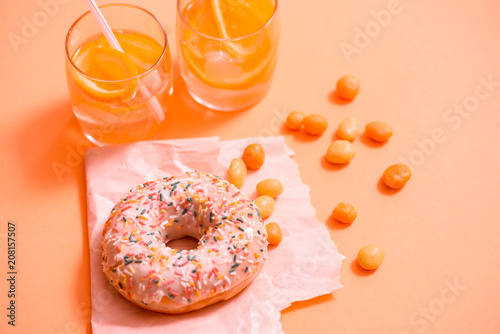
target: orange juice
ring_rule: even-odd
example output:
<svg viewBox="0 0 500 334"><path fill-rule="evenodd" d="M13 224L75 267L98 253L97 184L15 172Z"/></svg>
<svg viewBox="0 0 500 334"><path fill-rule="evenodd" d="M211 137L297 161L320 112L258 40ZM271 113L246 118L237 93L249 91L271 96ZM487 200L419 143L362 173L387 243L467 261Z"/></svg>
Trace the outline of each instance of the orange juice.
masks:
<svg viewBox="0 0 500 334"><path fill-rule="evenodd" d="M276 3L271 0L180 0L179 5L179 13L177 27L177 34L181 59L180 64L181 74L191 95L200 103L217 110L232 110L246 108L262 98L268 89L277 58L277 49L279 37L279 28L276 15Z"/></svg>
<svg viewBox="0 0 500 334"><path fill-rule="evenodd" d="M99 143L120 143L153 138L160 130L160 123L148 103L150 99L155 98L162 107L167 105L172 91L172 81L170 77L171 64L168 58L158 64L164 51L163 47L152 38L140 33L129 31L115 31L115 35L123 49L124 53L111 48L104 36L95 36L83 44L72 56L72 61L78 70L72 69L68 70L68 84L75 114L79 121L83 132ZM147 87L146 94L138 85L143 85Z"/></svg>
<svg viewBox="0 0 500 334"><path fill-rule="evenodd" d="M85 135L96 144L104 144L121 143L154 138L161 131L161 122L170 101L172 90L171 65L168 48L161 45L154 39L142 33L126 30L115 30L114 34L125 53L112 49L103 35L94 35L81 44L71 56L71 61L67 61L67 81L74 112ZM156 109L152 108L152 101L154 101Z"/></svg>

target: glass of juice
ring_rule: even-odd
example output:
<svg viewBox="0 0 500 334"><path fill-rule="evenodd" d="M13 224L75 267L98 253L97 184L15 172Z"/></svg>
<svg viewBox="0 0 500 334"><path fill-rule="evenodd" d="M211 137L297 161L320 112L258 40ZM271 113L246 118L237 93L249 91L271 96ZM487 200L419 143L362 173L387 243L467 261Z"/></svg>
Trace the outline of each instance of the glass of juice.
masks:
<svg viewBox="0 0 500 334"><path fill-rule="evenodd" d="M68 31L66 38L66 73L68 88L73 110L86 137L95 144L102 145L153 139L161 133L166 113L170 106L173 87L172 66L166 32L156 17L147 11L132 5L114 4L100 7L101 12L113 31L124 53L112 48L106 40L93 16L88 12L79 17Z"/></svg>
<svg viewBox="0 0 500 334"><path fill-rule="evenodd" d="M176 33L179 57L180 72L189 93L197 102L211 109L222 111L231 111L245 109L259 102L265 95L269 89L277 60L280 31L277 8L277 0L178 0L178 10L176 24Z"/></svg>

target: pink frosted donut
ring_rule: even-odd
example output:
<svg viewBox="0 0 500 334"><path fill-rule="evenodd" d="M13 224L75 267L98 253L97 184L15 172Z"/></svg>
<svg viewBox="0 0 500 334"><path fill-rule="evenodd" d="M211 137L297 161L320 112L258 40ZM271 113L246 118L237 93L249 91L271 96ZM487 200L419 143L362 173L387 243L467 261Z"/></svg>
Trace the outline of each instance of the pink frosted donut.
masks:
<svg viewBox="0 0 500 334"><path fill-rule="evenodd" d="M177 314L199 309L222 300L227 300L241 291L257 276L264 264L267 254L267 240L266 231L258 210L249 197L228 182L210 174L199 172L188 172L180 176L174 176L138 185L116 204L104 226L102 242L103 252L103 270L109 281L123 297L144 308L164 313ZM166 242L190 235L199 240L197 248L189 250L179 250L168 247Z"/></svg>

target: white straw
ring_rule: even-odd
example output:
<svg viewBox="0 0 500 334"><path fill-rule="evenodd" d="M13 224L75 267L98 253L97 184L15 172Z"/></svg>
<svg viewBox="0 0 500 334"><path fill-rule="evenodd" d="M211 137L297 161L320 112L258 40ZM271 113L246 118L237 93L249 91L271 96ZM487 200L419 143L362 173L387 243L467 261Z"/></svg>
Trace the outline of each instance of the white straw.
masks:
<svg viewBox="0 0 500 334"><path fill-rule="evenodd" d="M124 52L114 34L111 29L94 0L86 0L89 7L91 13L97 22L100 28L106 39L112 48L121 52L124 53ZM162 122L164 120L165 116L161 106L159 102L155 96L152 96L147 87L138 79L138 86L143 96L150 97L147 101L148 106L152 109L153 115L158 123Z"/></svg>

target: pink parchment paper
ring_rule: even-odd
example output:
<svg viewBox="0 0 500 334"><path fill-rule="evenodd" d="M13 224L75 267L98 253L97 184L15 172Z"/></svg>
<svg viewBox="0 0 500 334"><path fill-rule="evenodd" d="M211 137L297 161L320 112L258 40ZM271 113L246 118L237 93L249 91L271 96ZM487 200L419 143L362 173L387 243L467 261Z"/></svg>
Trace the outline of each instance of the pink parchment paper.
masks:
<svg viewBox="0 0 500 334"><path fill-rule="evenodd" d="M315 219L315 211L311 206L308 187L302 183L297 166L292 157L293 151L287 147L282 137L262 138L252 138L224 141L213 137L203 138L145 142L89 149L86 156L86 167L89 237L91 258L92 326L94 334L115 333L125 334L194 333L282 333L279 312L295 301L304 300L332 292L342 286L339 281L341 263L344 257L339 254L324 225ZM102 228L115 202L121 199L126 192L137 184L167 176L180 174L189 170L199 170L225 177L227 168L234 157L240 157L245 147L252 142L262 143L266 154L265 163L258 171L250 171L242 189L253 198L257 196L255 189L257 182L267 178L281 179L285 189L276 202L276 209L266 222L277 221L281 227L284 237L281 244L269 247L269 255L263 270L250 286L234 298L194 312L180 315L165 315L142 309L121 297L107 281L102 271L101 260L101 242Z"/></svg>

